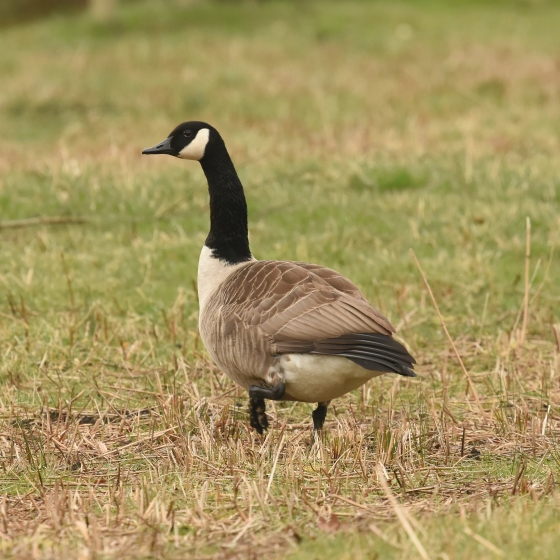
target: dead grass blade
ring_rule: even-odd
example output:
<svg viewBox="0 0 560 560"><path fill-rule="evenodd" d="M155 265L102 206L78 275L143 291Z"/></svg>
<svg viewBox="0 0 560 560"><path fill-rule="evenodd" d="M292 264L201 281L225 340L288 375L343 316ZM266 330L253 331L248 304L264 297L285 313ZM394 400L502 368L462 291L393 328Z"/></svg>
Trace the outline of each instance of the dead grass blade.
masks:
<svg viewBox="0 0 560 560"><path fill-rule="evenodd" d="M47 225L81 224L90 222L89 220L80 217L64 216L54 216L52 217L38 217L10 220L0 221L0 229L11 229L42 226Z"/></svg>
<svg viewBox="0 0 560 560"><path fill-rule="evenodd" d="M279 457L283 447L285 439L285 434L283 434L280 441L275 457L273 465L271 470L267 487L266 491L265 502L268 500L273 480Z"/></svg>
<svg viewBox="0 0 560 560"><path fill-rule="evenodd" d="M382 488L388 499L395 514L423 560L430 560L430 557L418 538L409 520L406 512L400 505L395 498L389 487L385 478L385 473L381 464L377 464L377 475Z"/></svg>
<svg viewBox="0 0 560 560"><path fill-rule="evenodd" d="M505 555L503 551L497 547L492 543L483 537L473 531L468 527L464 527L464 533L468 535L492 552L498 556L505 557Z"/></svg>
<svg viewBox="0 0 560 560"><path fill-rule="evenodd" d="M462 369L471 391L474 397L480 412L484 412L476 389L469 373L465 366L453 340L445 324L445 322L442 316L433 293L423 270L418 260L414 251L410 249L412 255L416 265L422 277L425 286L429 294L443 329Z"/></svg>
<svg viewBox="0 0 560 560"><path fill-rule="evenodd" d="M525 264L525 273L524 296L523 319L519 343L522 347L524 345L526 336L528 319L529 303L530 280L529 276L530 272L531 240L531 222L528 216L526 218L526 241Z"/></svg>

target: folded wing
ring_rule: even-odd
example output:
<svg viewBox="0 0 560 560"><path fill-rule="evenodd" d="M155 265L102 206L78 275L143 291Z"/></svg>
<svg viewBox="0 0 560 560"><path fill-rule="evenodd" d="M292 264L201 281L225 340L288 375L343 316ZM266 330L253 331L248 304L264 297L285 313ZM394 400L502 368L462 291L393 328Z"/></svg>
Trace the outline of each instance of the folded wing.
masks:
<svg viewBox="0 0 560 560"><path fill-rule="evenodd" d="M259 261L241 269L229 278L221 293L223 309L226 315L240 321L250 330L257 329L271 341L270 351L276 354L291 353L311 353L346 357L366 369L383 372L395 372L402 375L415 376L412 368L415 361L402 344L392 338L393 327L383 315L369 304L356 286L341 275L330 269L316 265L278 261Z"/></svg>

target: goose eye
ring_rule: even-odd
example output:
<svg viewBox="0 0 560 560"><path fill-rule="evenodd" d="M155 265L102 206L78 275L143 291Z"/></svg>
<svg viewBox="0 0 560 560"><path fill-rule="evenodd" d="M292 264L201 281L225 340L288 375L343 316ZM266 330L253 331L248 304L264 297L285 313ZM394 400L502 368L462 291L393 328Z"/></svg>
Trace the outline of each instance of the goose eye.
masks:
<svg viewBox="0 0 560 560"><path fill-rule="evenodd" d="M188 137L192 136L192 131L190 130L185 130L183 133L184 137Z"/></svg>

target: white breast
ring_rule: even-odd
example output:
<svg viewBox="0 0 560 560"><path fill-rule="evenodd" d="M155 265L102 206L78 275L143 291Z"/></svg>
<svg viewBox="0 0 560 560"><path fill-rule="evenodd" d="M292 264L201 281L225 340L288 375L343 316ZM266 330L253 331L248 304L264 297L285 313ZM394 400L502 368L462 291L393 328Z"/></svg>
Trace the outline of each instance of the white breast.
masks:
<svg viewBox="0 0 560 560"><path fill-rule="evenodd" d="M305 402L327 402L359 387L372 378L383 374L368 370L343 357L312 354L286 354L279 357L275 367L283 373L286 390L286 400L295 400Z"/></svg>
<svg viewBox="0 0 560 560"><path fill-rule="evenodd" d="M200 309L199 317L202 317L205 307L210 297L220 286L227 278L241 267L247 266L248 262L244 262L232 265L213 256L213 250L204 245L200 255L198 270L198 293Z"/></svg>

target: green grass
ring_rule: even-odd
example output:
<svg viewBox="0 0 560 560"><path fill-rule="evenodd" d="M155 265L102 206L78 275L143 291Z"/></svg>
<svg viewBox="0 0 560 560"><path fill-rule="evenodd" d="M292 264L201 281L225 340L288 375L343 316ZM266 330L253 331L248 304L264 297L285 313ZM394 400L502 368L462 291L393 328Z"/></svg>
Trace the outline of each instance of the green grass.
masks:
<svg viewBox="0 0 560 560"><path fill-rule="evenodd" d="M556 247L560 238L560 75L557 34L560 6L557 2L257 2L139 1L123 3L117 20L104 27L79 12L0 29L0 550L5 558L239 557L292 555L296 558L407 558L418 554L379 483L377 465L383 463L390 486L431 558L476 558L500 555L465 531L465 527L512 558L552 558L559 532L559 504L553 494L560 467L559 380L560 266ZM392 320L420 363L416 381L385 376L335 402L322 442L312 440L308 405L278 404L270 410L273 427L264 441L247 429L246 396L209 362L197 334L196 265L209 224L205 180L198 165L168 158L142 158L140 150L161 140L178 122L205 119L222 131L248 195L252 252L259 258L315 261L343 271ZM451 334L480 395L480 409L471 395L408 250L419 257ZM527 338L521 342L527 216L531 221L530 299Z"/></svg>
<svg viewBox="0 0 560 560"><path fill-rule="evenodd" d="M557 557L557 548L560 544L558 530L560 520L557 501L554 507L524 503L509 504L497 506L491 502L476 515L468 518L461 516L431 519L422 524L423 531L419 533L432 557L461 559L502 557L514 559L539 558L553 559ZM364 522L350 534L304 542L296 553L289 556L290 560L321 560L325 559L350 560L365 560L381 558L415 558L418 553L407 538L403 538L402 529L395 523L385 525L381 534L378 526L374 530Z"/></svg>

